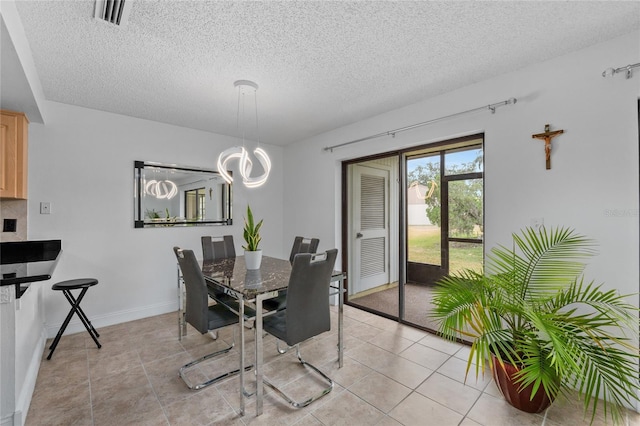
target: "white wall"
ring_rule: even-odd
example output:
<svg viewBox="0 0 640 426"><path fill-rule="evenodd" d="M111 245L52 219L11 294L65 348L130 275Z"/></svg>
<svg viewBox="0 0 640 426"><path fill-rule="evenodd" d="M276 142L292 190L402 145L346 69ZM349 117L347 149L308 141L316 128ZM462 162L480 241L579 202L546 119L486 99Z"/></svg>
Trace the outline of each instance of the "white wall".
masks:
<svg viewBox="0 0 640 426"><path fill-rule="evenodd" d="M234 234L236 248L241 251L244 209L249 201L256 216L264 219L262 248L267 255L282 257L283 211L282 178L282 147L264 146L273 161L272 175L263 188L248 189L239 184L233 187L234 224L230 226L180 227L133 229L133 161L142 160L214 168L217 155L226 148L239 142L234 138L93 110L48 101L49 116L46 125L32 124L30 128L29 163L29 239L62 239L63 253L52 280L42 284L47 335L54 336L70 307L62 294L49 289L54 282L81 277L96 277L100 284L90 289L82 303L83 308L96 327L167 312L177 308L176 265L172 247L176 245L201 252L201 235ZM51 201L51 215L39 215L40 201ZM75 316L69 327L69 332L85 330Z"/></svg>
<svg viewBox="0 0 640 426"><path fill-rule="evenodd" d="M600 75L604 69L638 62L640 53L640 32L635 32L611 41L458 90L441 96L324 134L286 148L284 153L285 175L284 186L285 218L284 241L292 239L295 232L320 237L320 249L341 246L341 161L364 156L480 132L485 132L485 228L486 248L510 241L510 233L530 225L532 218L543 218L546 226L568 226L597 240L600 253L587 270L587 277L619 289L624 293L638 292L639 216L638 98L640 94L640 69L628 80L621 75L605 79ZM496 113L478 112L384 138L375 139L326 152L321 148L504 100L512 97L519 99L516 105L499 108ZM564 129L565 133L553 140L552 170L545 170L543 141L532 139L531 134L542 132L546 123L553 129Z"/></svg>

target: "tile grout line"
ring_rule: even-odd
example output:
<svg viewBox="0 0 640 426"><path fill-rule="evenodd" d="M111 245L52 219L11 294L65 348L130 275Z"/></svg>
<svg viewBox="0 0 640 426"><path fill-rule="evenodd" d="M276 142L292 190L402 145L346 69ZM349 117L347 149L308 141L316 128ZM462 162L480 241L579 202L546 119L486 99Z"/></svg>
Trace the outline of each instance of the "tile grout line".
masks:
<svg viewBox="0 0 640 426"><path fill-rule="evenodd" d="M364 364L359 361L349 357L354 361L359 363L363 365L372 370L372 371L356 381L351 386L343 388L348 392L365 403L371 406L375 409L383 413L383 418L387 417L392 419L402 424L400 421L394 418L389 415L390 412L397 407L404 401L412 394L416 391L403 384L398 382L394 379L384 374L369 366ZM382 410L370 403L351 391L350 387L372 374L373 372L377 373L388 379L393 381L405 387L410 390L409 394L403 398L387 412L382 411ZM418 387L432 375L436 372L432 370L432 373L422 382L418 386ZM384 419L381 419L378 423Z"/></svg>
<svg viewBox="0 0 640 426"><path fill-rule="evenodd" d="M89 403L91 419L91 425L95 426L95 422L93 406L92 382L91 377L91 371L90 367L89 354L88 350L86 346L86 339L84 340L85 346L85 350L84 348L86 359L86 363L87 373L89 388Z"/></svg>
<svg viewBox="0 0 640 426"><path fill-rule="evenodd" d="M479 390L475 388L471 387L471 388L479 391L479 394L476 398L474 402L468 410L464 414L456 411L450 407L435 400L426 395L424 395L416 390L421 386L427 381L435 374L440 374L440 375L456 382L460 383L459 381L450 377L439 372L439 369L450 360L455 357L457 351L452 354L447 353L443 352L438 349L431 347L427 345L424 345L419 342L415 342L414 344L421 344L421 345L445 354L449 357L443 362L430 374L419 384L414 388L410 390L412 391L389 411L391 411L400 405L404 401L410 397L414 393L422 397L426 398L443 407L453 412L461 415L462 417L458 424L460 425L467 417L470 411L485 392L483 387L483 390ZM409 361L414 362L403 357L399 354L396 355L400 357ZM465 386L467 386L466 383L461 383ZM395 421L400 421L394 418ZM389 379L393 380L392 378Z"/></svg>
<svg viewBox="0 0 640 426"><path fill-rule="evenodd" d="M144 372L145 376L152 391L162 411L166 421L167 425L171 425L170 424L169 418L164 406L161 402L155 389L150 379L144 362L143 362L137 349L136 350L136 354L139 360Z"/></svg>

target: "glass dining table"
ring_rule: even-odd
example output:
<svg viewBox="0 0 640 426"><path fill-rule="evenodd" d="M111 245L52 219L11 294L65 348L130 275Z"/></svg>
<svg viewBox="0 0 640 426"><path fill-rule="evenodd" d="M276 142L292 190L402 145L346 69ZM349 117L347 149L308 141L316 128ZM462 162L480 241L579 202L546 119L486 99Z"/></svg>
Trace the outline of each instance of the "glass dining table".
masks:
<svg viewBox="0 0 640 426"><path fill-rule="evenodd" d="M263 410L263 397L264 393L263 382L263 317L270 314L270 311L262 311L263 301L277 296L279 291L286 290L291 272L291 265L289 261L266 256L263 256L260 270L247 270L243 256L232 258L201 262L203 274L210 289L210 295L215 298L221 294L230 296L239 302L232 306L224 302L225 298L221 298L220 302L239 315L240 339L239 349L240 355L239 373L240 377L240 414L244 416L245 410L245 359L244 355L245 337L245 321L254 319L255 337L256 416L261 415ZM343 367L343 351L344 347L343 326L344 282L347 273L339 271L333 271L331 279L329 296L338 295L338 359L339 367ZM183 307L184 295L184 287L178 274L180 304L179 305L179 337L186 333L186 324ZM255 317L244 314L247 306L252 315L255 311Z"/></svg>

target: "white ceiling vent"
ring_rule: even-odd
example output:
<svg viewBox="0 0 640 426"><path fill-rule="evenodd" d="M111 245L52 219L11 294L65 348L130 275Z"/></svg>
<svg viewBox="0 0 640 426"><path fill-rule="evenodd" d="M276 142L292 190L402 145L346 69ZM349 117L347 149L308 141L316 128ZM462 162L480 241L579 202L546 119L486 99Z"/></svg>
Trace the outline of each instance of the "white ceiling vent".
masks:
<svg viewBox="0 0 640 426"><path fill-rule="evenodd" d="M117 25L124 26L127 22L131 7L132 0L109 0L96 0L95 7L95 12L94 14L95 18Z"/></svg>

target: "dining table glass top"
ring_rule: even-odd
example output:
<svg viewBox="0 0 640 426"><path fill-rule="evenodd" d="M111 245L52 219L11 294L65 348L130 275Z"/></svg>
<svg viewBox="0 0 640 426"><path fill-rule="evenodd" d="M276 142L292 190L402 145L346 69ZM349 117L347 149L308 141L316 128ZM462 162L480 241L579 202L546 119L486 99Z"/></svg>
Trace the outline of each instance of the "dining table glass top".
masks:
<svg viewBox="0 0 640 426"><path fill-rule="evenodd" d="M286 289L288 285L291 272L291 265L289 261L266 256L262 256L262 262L259 270L247 270L246 267L244 256L237 256L239 257L207 261L202 261L202 271L206 279L210 279L221 285L241 294L246 298L252 298L259 294Z"/></svg>

